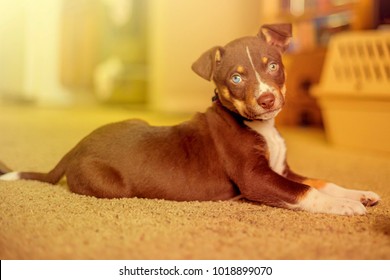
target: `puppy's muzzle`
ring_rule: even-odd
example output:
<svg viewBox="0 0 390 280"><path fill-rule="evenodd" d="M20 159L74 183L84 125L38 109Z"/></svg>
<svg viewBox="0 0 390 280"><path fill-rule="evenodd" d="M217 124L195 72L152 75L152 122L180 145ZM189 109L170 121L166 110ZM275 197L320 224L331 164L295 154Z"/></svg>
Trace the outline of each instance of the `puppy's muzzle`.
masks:
<svg viewBox="0 0 390 280"><path fill-rule="evenodd" d="M270 109L274 106L275 102L275 98L273 94L269 92L267 92L263 94L257 99L257 103L264 109Z"/></svg>

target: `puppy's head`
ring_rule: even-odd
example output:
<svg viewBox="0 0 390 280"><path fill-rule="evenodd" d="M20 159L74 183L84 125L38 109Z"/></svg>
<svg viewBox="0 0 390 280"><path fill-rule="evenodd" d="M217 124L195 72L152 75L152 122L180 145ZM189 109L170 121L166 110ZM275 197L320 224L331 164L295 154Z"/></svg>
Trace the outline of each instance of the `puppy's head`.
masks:
<svg viewBox="0 0 390 280"><path fill-rule="evenodd" d="M202 77L210 81L213 80L216 85L220 101L227 108L250 120L266 120L275 117L280 111L284 104L286 88L285 87L285 73L281 58L282 53L287 49L291 38L292 29L290 24L274 24L272 25L263 25L260 30L257 36L240 38L229 43L224 47L217 46L205 52L192 66L193 71Z"/></svg>

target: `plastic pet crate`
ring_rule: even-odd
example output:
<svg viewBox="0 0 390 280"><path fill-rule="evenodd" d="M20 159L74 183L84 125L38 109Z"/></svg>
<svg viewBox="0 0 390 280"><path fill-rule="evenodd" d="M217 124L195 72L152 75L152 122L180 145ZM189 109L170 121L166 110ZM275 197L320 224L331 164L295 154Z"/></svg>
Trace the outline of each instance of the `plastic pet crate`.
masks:
<svg viewBox="0 0 390 280"><path fill-rule="evenodd" d="M377 31L345 32L333 36L330 42L319 85L312 88L313 95L318 98L322 113L327 137L333 144L365 149L390 152L390 31Z"/></svg>

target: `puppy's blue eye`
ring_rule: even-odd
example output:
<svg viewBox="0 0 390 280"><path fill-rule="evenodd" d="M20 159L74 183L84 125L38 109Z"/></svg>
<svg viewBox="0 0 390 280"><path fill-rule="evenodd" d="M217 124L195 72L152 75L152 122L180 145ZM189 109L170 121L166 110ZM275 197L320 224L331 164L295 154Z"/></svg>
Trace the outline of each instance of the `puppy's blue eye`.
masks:
<svg viewBox="0 0 390 280"><path fill-rule="evenodd" d="M234 74L231 79L233 82L233 83L238 84L242 81L242 79L240 75L236 74Z"/></svg>

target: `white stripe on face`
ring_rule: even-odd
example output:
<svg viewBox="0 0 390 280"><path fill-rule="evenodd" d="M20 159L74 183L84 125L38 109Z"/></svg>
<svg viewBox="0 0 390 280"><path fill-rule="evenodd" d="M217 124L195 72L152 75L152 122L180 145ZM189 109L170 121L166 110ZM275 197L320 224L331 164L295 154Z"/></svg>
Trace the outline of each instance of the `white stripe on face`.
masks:
<svg viewBox="0 0 390 280"><path fill-rule="evenodd" d="M262 94L266 92L271 92L275 94L275 89L266 84L267 83L262 82L260 75L256 70L254 65L253 60L250 53L248 46L246 46L246 50L249 60L254 71L256 76L257 81L259 85L259 91L257 92L255 97L257 98Z"/></svg>

